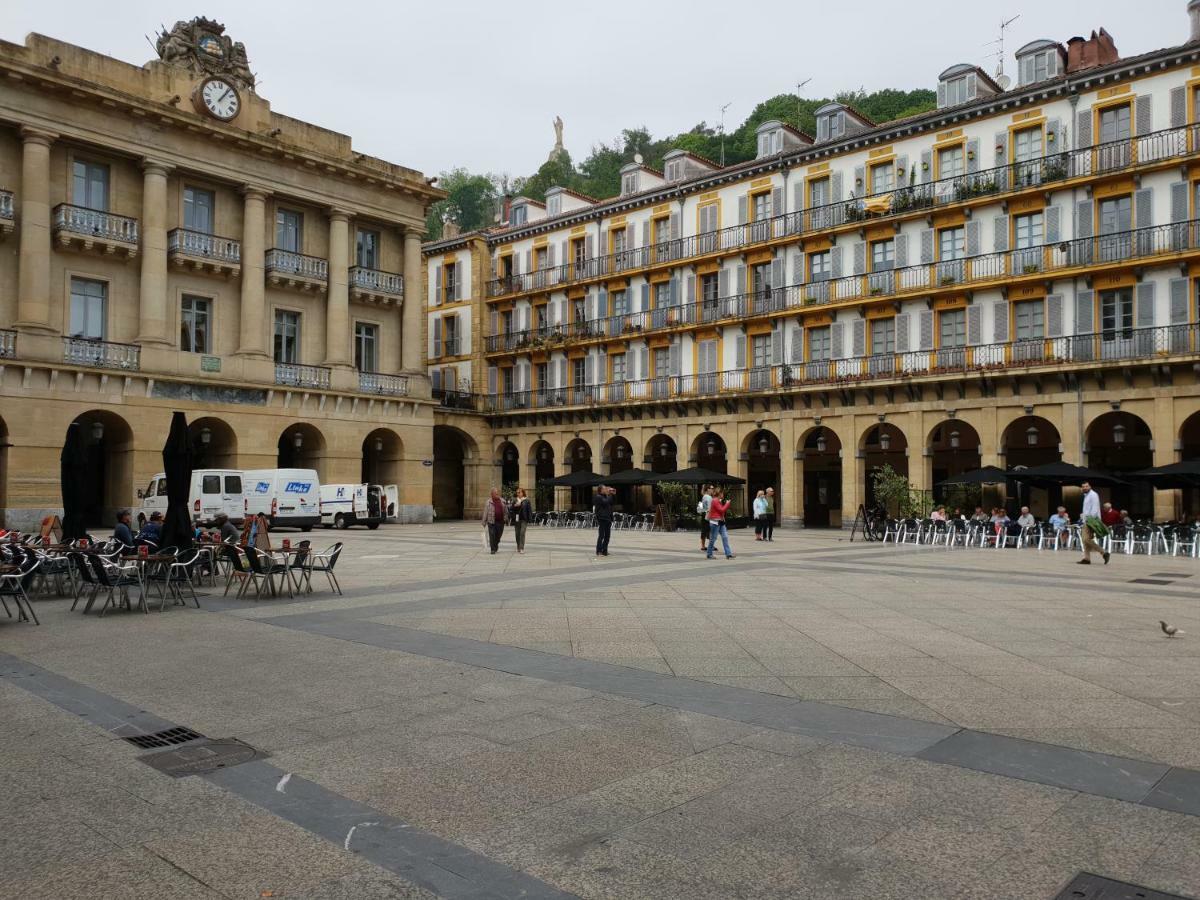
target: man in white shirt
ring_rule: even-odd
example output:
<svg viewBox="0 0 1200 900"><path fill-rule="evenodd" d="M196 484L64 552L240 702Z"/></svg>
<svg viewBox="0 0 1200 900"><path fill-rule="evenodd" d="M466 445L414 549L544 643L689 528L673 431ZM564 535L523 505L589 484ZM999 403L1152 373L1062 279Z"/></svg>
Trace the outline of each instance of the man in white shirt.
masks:
<svg viewBox="0 0 1200 900"><path fill-rule="evenodd" d="M1093 551L1101 554L1105 564L1108 564L1110 556L1097 542L1089 524L1089 520L1101 520L1101 506L1099 496L1091 487L1089 483L1085 482L1081 485L1083 499L1081 538L1083 556L1078 564L1090 564L1090 557Z"/></svg>
<svg viewBox="0 0 1200 900"><path fill-rule="evenodd" d="M700 519L701 550L707 553L707 546L710 533L710 529L708 521L708 514L712 499L712 486L708 485L704 485L702 491L702 496L697 505L696 511Z"/></svg>
<svg viewBox="0 0 1200 900"><path fill-rule="evenodd" d="M1030 510L1026 505L1021 508L1020 514L1017 520L1017 524L1024 529L1031 529L1035 527L1037 523L1035 517L1031 514Z"/></svg>

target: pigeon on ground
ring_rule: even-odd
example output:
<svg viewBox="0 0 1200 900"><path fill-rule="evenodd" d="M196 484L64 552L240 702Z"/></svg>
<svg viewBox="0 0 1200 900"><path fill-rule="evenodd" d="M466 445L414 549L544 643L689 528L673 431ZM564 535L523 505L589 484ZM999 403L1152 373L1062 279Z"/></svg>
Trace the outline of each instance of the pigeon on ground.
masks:
<svg viewBox="0 0 1200 900"><path fill-rule="evenodd" d="M1172 625L1160 620L1160 626L1165 635L1172 638L1178 634L1184 634L1185 632Z"/></svg>

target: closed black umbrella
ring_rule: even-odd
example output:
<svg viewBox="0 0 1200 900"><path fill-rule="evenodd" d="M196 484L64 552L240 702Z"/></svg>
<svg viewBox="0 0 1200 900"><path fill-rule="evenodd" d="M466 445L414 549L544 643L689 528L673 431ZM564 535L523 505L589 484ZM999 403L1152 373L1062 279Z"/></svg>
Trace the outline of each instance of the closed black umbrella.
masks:
<svg viewBox="0 0 1200 900"><path fill-rule="evenodd" d="M60 486L64 512L62 520L62 540L70 542L87 536L84 512L89 474L82 425L76 422L69 425L60 457Z"/></svg>
<svg viewBox="0 0 1200 900"><path fill-rule="evenodd" d="M699 467L693 467L675 472L655 474L647 479L649 483L671 482L696 485L711 484L745 484L745 479L717 472Z"/></svg>
<svg viewBox="0 0 1200 900"><path fill-rule="evenodd" d="M189 497L193 464L193 449L184 414L177 410L173 415L169 433L162 452L163 468L167 481L168 504L162 530L162 547L172 546L183 549L190 548L193 542L193 528L189 505Z"/></svg>
<svg viewBox="0 0 1200 900"><path fill-rule="evenodd" d="M1007 474L1009 478L1037 486L1056 485L1079 485L1087 481L1095 486L1114 486L1127 484L1127 482L1100 471L1063 462L1052 462L1038 466L1015 470Z"/></svg>
<svg viewBox="0 0 1200 900"><path fill-rule="evenodd" d="M1200 460L1190 460L1127 473L1126 478L1131 481L1148 483L1157 489L1194 488L1200 487Z"/></svg>
<svg viewBox="0 0 1200 900"><path fill-rule="evenodd" d="M985 466L979 469L966 472L943 480L938 485L943 486L983 484L994 484L1003 483L1014 474L994 466Z"/></svg>

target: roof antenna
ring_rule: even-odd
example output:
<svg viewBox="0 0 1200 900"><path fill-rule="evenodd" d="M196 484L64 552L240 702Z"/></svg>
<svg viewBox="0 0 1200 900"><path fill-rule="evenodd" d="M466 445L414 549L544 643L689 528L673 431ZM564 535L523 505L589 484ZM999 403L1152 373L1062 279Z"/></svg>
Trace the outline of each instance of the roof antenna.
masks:
<svg viewBox="0 0 1200 900"><path fill-rule="evenodd" d="M994 79L1002 91L1007 90L1011 83L1011 79L1004 73L1004 51L1005 31L1020 17L1020 13L1006 21L1002 21L999 26L999 36L997 40L987 44L998 46L995 55L997 59L997 67Z"/></svg>
<svg viewBox="0 0 1200 900"><path fill-rule="evenodd" d="M724 123L725 113L728 107L732 105L732 101L720 107L720 122L718 128L719 133L721 137L720 156L720 165L724 168L725 162L725 134Z"/></svg>
<svg viewBox="0 0 1200 900"><path fill-rule="evenodd" d="M802 114L802 91L805 86L813 80L811 77L797 84L796 89L798 104L798 110L797 129L800 130L800 117Z"/></svg>

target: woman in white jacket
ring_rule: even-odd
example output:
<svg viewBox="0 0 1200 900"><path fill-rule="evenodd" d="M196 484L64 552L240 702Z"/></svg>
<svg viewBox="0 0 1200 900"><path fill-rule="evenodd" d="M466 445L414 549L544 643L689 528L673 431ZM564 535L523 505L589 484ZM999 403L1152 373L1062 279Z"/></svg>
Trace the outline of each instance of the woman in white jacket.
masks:
<svg viewBox="0 0 1200 900"><path fill-rule="evenodd" d="M755 536L756 541L760 541L764 540L764 529L767 519L768 506L764 490L759 490L753 502L752 507L753 515L755 523Z"/></svg>

